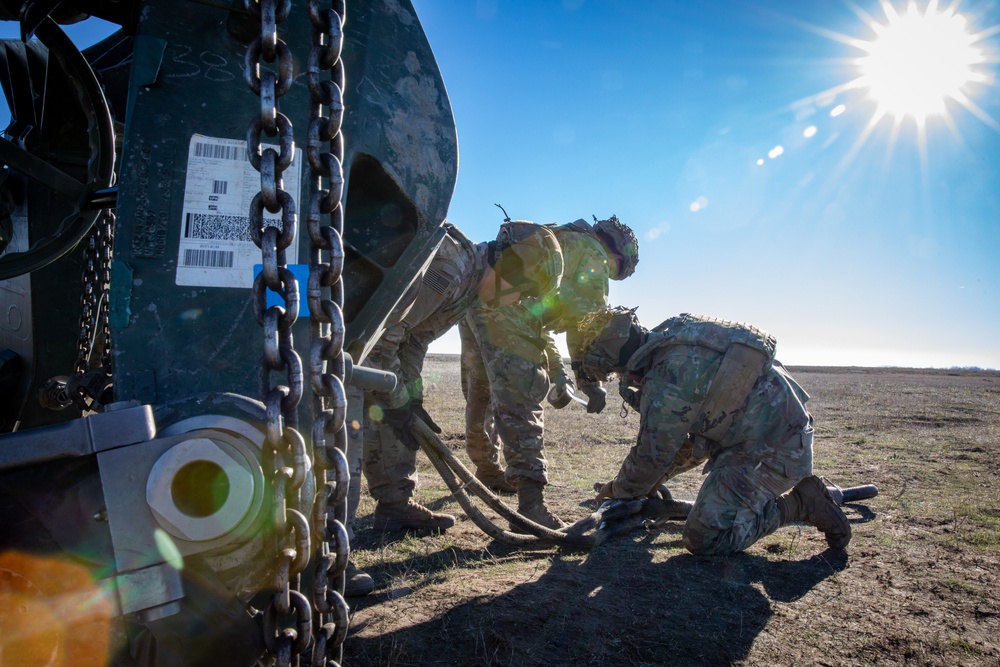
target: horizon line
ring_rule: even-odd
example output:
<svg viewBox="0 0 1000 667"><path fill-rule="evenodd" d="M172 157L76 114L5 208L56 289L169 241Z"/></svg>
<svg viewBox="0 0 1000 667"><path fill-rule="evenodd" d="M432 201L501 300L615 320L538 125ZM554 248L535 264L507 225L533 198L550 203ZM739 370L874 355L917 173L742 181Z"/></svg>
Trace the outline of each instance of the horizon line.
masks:
<svg viewBox="0 0 1000 667"><path fill-rule="evenodd" d="M782 362L783 366L795 368L826 368L859 369L900 370L929 370L952 371L965 371L998 372L1000 369L990 367L971 365L934 366L907 366L895 364L883 364L879 365L865 364L828 364L806 363L791 363L787 364ZM436 356L461 357L460 353L441 351L429 351L426 356ZM570 359L564 355L563 360L568 363Z"/></svg>

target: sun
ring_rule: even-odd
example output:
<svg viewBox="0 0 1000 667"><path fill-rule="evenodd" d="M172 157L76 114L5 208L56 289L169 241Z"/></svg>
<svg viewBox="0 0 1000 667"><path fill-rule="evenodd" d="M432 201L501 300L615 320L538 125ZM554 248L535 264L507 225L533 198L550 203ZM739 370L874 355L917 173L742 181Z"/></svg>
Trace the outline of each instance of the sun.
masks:
<svg viewBox="0 0 1000 667"><path fill-rule="evenodd" d="M890 115L898 122L907 117L914 119L920 127L931 116L947 116L946 102L953 100L968 108L972 104L966 92L970 84L988 81L988 76L980 70L988 58L977 44L984 35L971 33L967 19L956 11L955 5L940 9L937 0L931 0L922 12L913 1L902 14L888 1L883 1L884 23L870 18L869 25L876 35L871 41L853 40L853 44L865 53L854 61L861 75L851 85L866 91L877 107L874 120Z"/></svg>
<svg viewBox="0 0 1000 667"><path fill-rule="evenodd" d="M939 130L947 128L956 141L962 141L959 116L963 110L1000 134L1000 122L978 104L976 99L996 84L995 67L999 60L993 38L1000 34L1000 25L976 28L987 17L971 9L961 14L958 0L944 7L936 0L880 0L882 17L876 18L850 0L843 1L864 23L870 36L851 36L814 24L803 24L806 29L856 50L856 54L837 62L847 65L852 71L850 77L842 83L797 102L792 106L815 109L828 107L831 118L850 111L872 110L858 136L841 161L843 168L847 168L874 136L886 136L889 159L906 126L913 127L922 167L926 168L929 162L930 137L943 137ZM893 123L888 135L882 135L883 119L890 119Z"/></svg>

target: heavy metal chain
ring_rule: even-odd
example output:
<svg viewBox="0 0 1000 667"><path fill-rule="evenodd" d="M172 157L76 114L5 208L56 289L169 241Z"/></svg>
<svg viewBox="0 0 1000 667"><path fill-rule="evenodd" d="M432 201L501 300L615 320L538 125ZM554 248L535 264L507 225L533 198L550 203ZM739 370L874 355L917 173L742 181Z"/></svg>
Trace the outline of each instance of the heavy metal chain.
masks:
<svg viewBox="0 0 1000 667"><path fill-rule="evenodd" d="M346 413L343 301L343 209L341 204L344 182L342 166L344 148L341 130L344 112L343 95L345 76L341 57L346 0L333 0L331 8L321 8L319 0L308 0L308 13L312 28L311 48L306 72L311 101L306 153L310 170L306 224L310 238L309 274L307 291L310 314L310 380L313 397L313 418L312 443L315 456L318 495L312 523L321 543L314 571L313 605L318 613L314 628L316 638L312 658L313 666L339 664L342 659L342 645L348 630L348 607L343 597L349 545L346 523L350 476L346 455L347 440Z"/></svg>
<svg viewBox="0 0 1000 667"><path fill-rule="evenodd" d="M111 336L109 322L110 277L113 248L113 231L115 216L111 210L105 210L98 218L88 237L84 255L82 307L74 377L69 386L68 397L83 410L100 409L107 390L111 383ZM99 341L101 345L101 367L91 369L92 358Z"/></svg>
<svg viewBox="0 0 1000 667"><path fill-rule="evenodd" d="M261 34L246 47L245 68L247 83L260 99L260 113L251 120L247 132L248 161L260 172L261 187L250 203L249 222L251 237L261 251L263 269L253 283L252 294L256 319L263 328L264 347L259 374L260 395L266 407L266 436L262 458L263 471L271 486L273 515L269 545L276 556L274 594L264 610L264 643L277 665L298 664L297 656L307 650L312 640L312 612L309 600L300 592L299 576L311 557L310 528L307 517L313 500L302 493L309 470L306 443L297 429L297 409L304 388L301 360L294 348L292 326L298 317L299 297L297 282L287 265L286 251L296 238L297 218L296 201L282 186L282 173L291 166L295 148L291 121L278 110L278 99L288 92L293 82L293 61L290 47L278 37L277 25L288 16L291 0L244 0L248 13L261 22ZM284 306L267 306L266 298L268 288L282 297ZM261 145L261 133L278 137L279 150ZM265 208L272 214L281 212L280 227L263 217ZM272 384L271 373L285 373L285 383ZM277 70L261 67L262 62L277 65Z"/></svg>

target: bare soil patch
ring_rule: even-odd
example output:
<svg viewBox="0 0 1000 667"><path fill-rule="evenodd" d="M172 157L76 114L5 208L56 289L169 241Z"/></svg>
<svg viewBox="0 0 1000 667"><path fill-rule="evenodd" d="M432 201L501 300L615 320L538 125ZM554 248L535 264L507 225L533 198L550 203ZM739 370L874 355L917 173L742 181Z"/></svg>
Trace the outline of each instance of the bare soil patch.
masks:
<svg viewBox="0 0 1000 667"><path fill-rule="evenodd" d="M846 555L827 551L822 536L810 527L783 528L735 558L692 557L680 544L680 523L611 540L589 552L549 548L517 550L491 540L467 519L422 454L419 501L458 516L458 524L443 535L382 534L371 527L372 500L362 494L354 559L375 577L377 589L371 596L351 600L353 619L344 659L349 665L827 665L1000 665L1000 455L1000 372L809 367L790 369L812 397L809 406L816 419L816 472L844 486L875 482L880 497L847 507L855 535ZM638 415L620 416L615 401L600 415L587 415L580 405L546 410L546 444L551 481L546 495L559 516L573 522L593 510L591 484L612 477L636 436ZM445 440L464 462L463 409L456 356L441 355L427 359L427 408L444 430ZM703 478L692 470L671 486L675 496L693 498Z"/></svg>

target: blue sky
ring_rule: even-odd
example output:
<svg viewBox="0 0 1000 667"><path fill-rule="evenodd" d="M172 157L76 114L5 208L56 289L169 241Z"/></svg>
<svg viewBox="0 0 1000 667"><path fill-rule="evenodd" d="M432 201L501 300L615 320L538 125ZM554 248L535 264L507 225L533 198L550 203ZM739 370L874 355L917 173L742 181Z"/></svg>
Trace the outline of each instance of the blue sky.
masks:
<svg viewBox="0 0 1000 667"><path fill-rule="evenodd" d="M861 88L822 95L860 76L856 60L866 54L848 38L875 42L871 21L889 22L876 2L698 2L567 0L561 2L413 0L444 77L458 126L460 167L449 219L477 240L489 237L502 217L493 203L502 203L512 217L552 223L615 213L640 236L640 262L633 278L612 285L611 302L638 308L640 319L649 326L682 311L750 322L777 335L779 358L788 364L1000 367L1000 93L995 82L1000 39L995 33L972 44L986 60L971 69L993 80L968 84L963 90L980 115L949 99L946 116L926 118L921 142L914 118L889 115L866 131L878 105ZM998 3L970 1L958 8L973 33L1000 24ZM451 351L457 344L445 339L436 348Z"/></svg>
<svg viewBox="0 0 1000 667"><path fill-rule="evenodd" d="M1000 63L1000 7L995 0L966 0L956 10L976 39L966 46L981 58L967 69L977 77L944 103L945 113L918 121L891 113L871 124L880 103L865 86L838 91L861 74L857 60L880 43L874 24L896 26L878 2L725 1L603 0L412 0L442 71L458 127L460 168L448 219L477 241L493 237L502 217L497 202L513 217L547 223L618 214L640 237L640 262L634 277L612 285L611 303L635 307L647 327L682 311L750 322L777 335L779 357L787 364L1000 368ZM928 58L913 81L894 73L889 78L904 89L927 89L939 62L933 34L923 36L913 58ZM458 352L458 337L454 330L433 346L431 351ZM69 27L83 45L88 43L88 26ZM933 16L951 7L944 2L931 7ZM928 0L919 0L915 9L925 15ZM904 17L906 4L892 5Z"/></svg>

